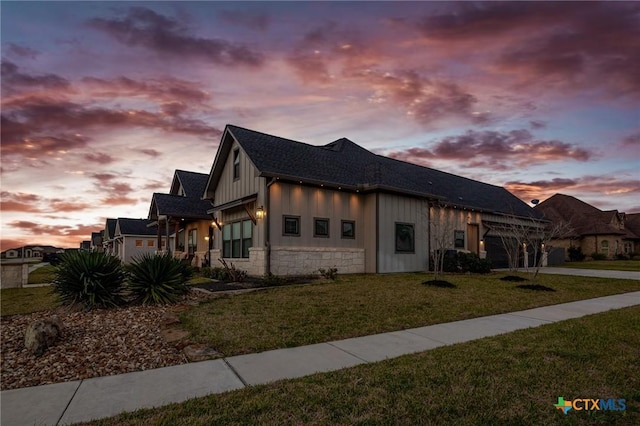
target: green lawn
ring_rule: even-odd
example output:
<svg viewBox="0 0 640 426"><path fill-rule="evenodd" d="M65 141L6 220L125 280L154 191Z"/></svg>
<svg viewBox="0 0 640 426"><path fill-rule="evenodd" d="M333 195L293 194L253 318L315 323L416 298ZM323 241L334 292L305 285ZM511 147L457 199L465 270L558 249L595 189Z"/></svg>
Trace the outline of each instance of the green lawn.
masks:
<svg viewBox="0 0 640 426"><path fill-rule="evenodd" d="M222 425L265 424L290 425L413 424L436 425L444 424L467 425L503 424L516 425L640 425L640 367L637 350L640 346L640 307L633 307L520 331L467 343L438 348L430 351L348 369L252 387L157 408L143 410L89 423L94 426L127 425ZM565 415L553 407L561 395L566 401L582 398L626 399L626 411L570 411Z"/></svg>
<svg viewBox="0 0 640 426"><path fill-rule="evenodd" d="M55 267L50 265L46 265L39 268L29 273L28 280L28 284L36 284L51 283L55 276Z"/></svg>
<svg viewBox="0 0 640 426"><path fill-rule="evenodd" d="M57 301L57 296L52 293L52 287L35 287L31 288L18 288L4 289L0 290L0 312L1 316L19 314L25 314L50 309L58 306Z"/></svg>
<svg viewBox="0 0 640 426"><path fill-rule="evenodd" d="M618 270L625 271L640 271L640 260L604 260L600 261L593 261L571 262L567 262L559 267L583 269Z"/></svg>
<svg viewBox="0 0 640 426"><path fill-rule="evenodd" d="M516 288L517 283L498 280L507 273L494 273L487 275L447 275L447 279L459 287L454 289L427 287L420 283L433 277L427 274L362 275L341 276L337 282L276 288L234 296L225 296L201 304L184 312L181 317L182 326L191 332L190 340L211 346L225 356L257 352L278 348L291 347L421 326L519 310L618 293L640 290L640 282L631 280L619 280L551 275L538 276L538 283L558 290L554 292L525 290Z"/></svg>

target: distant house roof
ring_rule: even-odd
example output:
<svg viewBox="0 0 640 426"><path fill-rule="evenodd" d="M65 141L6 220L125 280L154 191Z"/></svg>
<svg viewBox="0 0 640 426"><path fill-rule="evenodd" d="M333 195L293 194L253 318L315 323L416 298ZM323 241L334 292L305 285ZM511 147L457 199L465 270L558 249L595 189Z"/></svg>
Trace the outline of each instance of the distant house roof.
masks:
<svg viewBox="0 0 640 426"><path fill-rule="evenodd" d="M554 222L558 222L562 221L568 223L573 230L572 237L578 237L588 235L629 235L631 238L634 233L629 234L629 221L625 220L625 229L620 229L611 224L615 216L619 214L617 210L607 211L603 211L591 205L572 196L561 194L556 194L536 206L535 209L544 215L545 217Z"/></svg>
<svg viewBox="0 0 640 426"><path fill-rule="evenodd" d="M104 240L107 241L113 239L115 235L115 231L117 219L111 218L107 218L106 220L105 229L105 233Z"/></svg>
<svg viewBox="0 0 640 426"><path fill-rule="evenodd" d="M147 227L151 222L150 220L146 219L118 218L117 221L117 226L120 232L119 236L120 235L153 236L157 235L157 227Z"/></svg>
<svg viewBox="0 0 640 426"><path fill-rule="evenodd" d="M91 243L93 246L97 246L102 244L102 232L92 232L91 237Z"/></svg>
<svg viewBox="0 0 640 426"><path fill-rule="evenodd" d="M634 238L640 239L640 213L635 213L633 214L627 214L625 220L625 228L632 234L629 238Z"/></svg>
<svg viewBox="0 0 640 426"><path fill-rule="evenodd" d="M202 199L206 186L208 178L207 174L192 172L181 170L176 170L174 176L171 187L170 194L154 193L152 197L149 213L149 219L156 219L160 216L169 216L189 219L204 220L212 218L206 211L212 207L210 202Z"/></svg>
<svg viewBox="0 0 640 426"><path fill-rule="evenodd" d="M528 217L538 215L533 209L502 187L496 186L429 168L377 155L345 138L340 139L323 146L315 146L254 131L228 124L207 185L219 181L223 166L217 157L226 158L229 154L232 138L238 142L262 176L291 180L301 180L306 183L325 184L363 192L377 190L396 192L439 200L445 203L486 211ZM208 188L210 197L213 188Z"/></svg>
<svg viewBox="0 0 640 426"><path fill-rule="evenodd" d="M164 215L184 218L197 219L211 219L211 215L207 214L207 210L211 208L211 202L195 198L185 197L177 195L153 193L149 218L157 218L157 215Z"/></svg>
<svg viewBox="0 0 640 426"><path fill-rule="evenodd" d="M180 170L176 170L174 176L171 187L170 194L178 195L178 186L181 185L184 191L184 195L187 197L199 199L203 196L206 186L208 178L208 174Z"/></svg>

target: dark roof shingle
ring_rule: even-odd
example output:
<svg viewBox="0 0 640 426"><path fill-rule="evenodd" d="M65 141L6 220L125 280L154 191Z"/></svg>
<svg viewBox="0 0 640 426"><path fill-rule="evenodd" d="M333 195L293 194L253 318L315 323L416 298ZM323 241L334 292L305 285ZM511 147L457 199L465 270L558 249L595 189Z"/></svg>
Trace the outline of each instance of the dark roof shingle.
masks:
<svg viewBox="0 0 640 426"><path fill-rule="evenodd" d="M228 124L227 129L238 142L262 175L296 179L361 189L383 189L438 199L451 204L488 211L527 217L539 215L531 208L504 188L421 166L377 155L344 138L323 146L315 146L250 130Z"/></svg>

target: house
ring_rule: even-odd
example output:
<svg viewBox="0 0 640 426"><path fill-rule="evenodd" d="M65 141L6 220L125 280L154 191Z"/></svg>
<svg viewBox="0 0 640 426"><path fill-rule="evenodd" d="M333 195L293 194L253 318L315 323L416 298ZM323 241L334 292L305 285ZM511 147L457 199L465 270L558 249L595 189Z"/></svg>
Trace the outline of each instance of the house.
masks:
<svg viewBox="0 0 640 426"><path fill-rule="evenodd" d="M21 247L10 249L2 253L2 258L11 259L23 258L42 259L46 254L61 253L65 250L50 245L26 245Z"/></svg>
<svg viewBox="0 0 640 426"><path fill-rule="evenodd" d="M556 194L536 206L536 210L542 213L545 217L554 222L563 222L569 225L570 231L561 239L554 241L554 245L564 247L567 251L571 247L581 248L583 254L588 256L594 253L599 253L610 259L620 255L627 255L640 252L640 214L626 214L617 210L603 211L591 205L572 196L561 194Z"/></svg>
<svg viewBox="0 0 640 426"><path fill-rule="evenodd" d="M80 243L79 248L82 251L90 251L91 249L91 241L89 240L85 240Z"/></svg>
<svg viewBox="0 0 640 426"><path fill-rule="evenodd" d="M157 235L158 231L153 226L149 226L151 221L145 219L117 218L115 224L115 228L113 242L113 255L118 257L124 263L129 263L135 258L146 253L157 253ZM160 237L161 245L166 241L163 235Z"/></svg>
<svg viewBox="0 0 640 426"><path fill-rule="evenodd" d="M533 209L503 188L436 170L377 155L344 138L322 146L315 146L234 126L226 125L202 198L210 200L214 206L209 210L215 224L211 257L228 259L252 275L295 275L312 273L320 268L337 268L340 273L383 273L427 270L429 254L433 249L435 232L447 228L448 249L475 252L500 264L505 256L500 239L509 223L539 216Z"/></svg>
<svg viewBox="0 0 640 426"><path fill-rule="evenodd" d="M159 233L162 229L166 235L170 235L169 246L165 249L181 259L189 259L192 265L197 267L209 265L208 251L212 242L213 231L212 216L206 212L212 207L210 202L201 198L208 180L209 175L181 170L175 170L169 194L153 193L148 218Z"/></svg>
<svg viewBox="0 0 640 426"><path fill-rule="evenodd" d="M106 254L110 255L115 256L114 243L115 234L115 230L117 219L111 218L106 218L105 226L102 232L102 240L103 250Z"/></svg>
<svg viewBox="0 0 640 426"><path fill-rule="evenodd" d="M93 251L103 251L103 247L102 242L103 231L100 231L96 232L92 232L91 237L91 245L90 250Z"/></svg>

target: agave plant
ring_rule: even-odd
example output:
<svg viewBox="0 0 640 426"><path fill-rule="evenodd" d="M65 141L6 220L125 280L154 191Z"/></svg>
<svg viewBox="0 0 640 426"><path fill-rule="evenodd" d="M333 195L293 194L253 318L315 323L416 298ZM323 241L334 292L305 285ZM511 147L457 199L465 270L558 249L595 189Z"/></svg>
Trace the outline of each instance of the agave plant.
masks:
<svg viewBox="0 0 640 426"><path fill-rule="evenodd" d="M129 281L128 288L134 297L136 302L144 304L167 304L176 303L188 290L182 265L180 261L174 258L169 254L160 255L144 254L142 256L135 258L127 268L129 275Z"/></svg>
<svg viewBox="0 0 640 426"><path fill-rule="evenodd" d="M53 284L53 291L57 293L62 303L68 305L75 305L80 304L89 309L97 307L114 307L123 303L122 293L125 276L124 270L119 259L101 252L76 251L63 254L60 262L56 269Z"/></svg>

